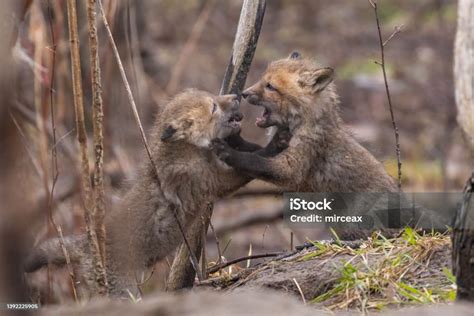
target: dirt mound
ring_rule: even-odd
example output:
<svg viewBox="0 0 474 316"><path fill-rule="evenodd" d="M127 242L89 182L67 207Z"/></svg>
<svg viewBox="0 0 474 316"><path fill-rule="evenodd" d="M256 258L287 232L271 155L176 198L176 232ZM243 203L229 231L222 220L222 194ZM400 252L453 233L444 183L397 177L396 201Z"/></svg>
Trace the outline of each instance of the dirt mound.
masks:
<svg viewBox="0 0 474 316"><path fill-rule="evenodd" d="M235 275L225 275L209 280L206 284L215 288L231 291L242 291L250 289L272 289L291 293L317 306L334 310L379 310L386 306L394 307L407 304L451 302L455 297L455 281L450 271L451 257L449 237L441 235L421 236L408 228L399 239L386 239L378 235L357 244L346 245L342 242L327 243L318 241L311 247L287 257L267 262L250 269L246 269Z"/></svg>

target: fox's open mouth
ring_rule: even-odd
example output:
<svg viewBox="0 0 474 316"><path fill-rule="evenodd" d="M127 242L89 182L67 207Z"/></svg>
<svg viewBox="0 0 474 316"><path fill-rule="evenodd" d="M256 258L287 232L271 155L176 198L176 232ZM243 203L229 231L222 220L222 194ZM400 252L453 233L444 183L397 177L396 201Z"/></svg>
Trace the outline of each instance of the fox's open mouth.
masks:
<svg viewBox="0 0 474 316"><path fill-rule="evenodd" d="M234 130L240 130L241 126L242 116L241 114L237 115L232 115L226 122L228 126Z"/></svg>
<svg viewBox="0 0 474 316"><path fill-rule="evenodd" d="M262 128L266 128L276 124L274 114L272 117L273 110L277 108L276 104L270 101L263 100L255 95L248 95L246 98L247 102L255 106L262 107L263 111L260 116L256 118L256 123L255 121L256 126Z"/></svg>
<svg viewBox="0 0 474 316"><path fill-rule="evenodd" d="M268 124L268 120L270 116L271 112L267 107L263 106L262 106L264 109L261 115L262 116L257 117L256 120L255 124L259 127L264 128Z"/></svg>

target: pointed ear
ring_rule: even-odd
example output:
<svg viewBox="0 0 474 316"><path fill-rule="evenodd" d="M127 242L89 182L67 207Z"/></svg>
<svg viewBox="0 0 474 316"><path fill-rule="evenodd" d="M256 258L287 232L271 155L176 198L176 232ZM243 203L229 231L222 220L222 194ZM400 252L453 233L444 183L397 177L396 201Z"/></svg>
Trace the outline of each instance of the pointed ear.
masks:
<svg viewBox="0 0 474 316"><path fill-rule="evenodd" d="M170 141L172 137L177 131L172 125L169 125L162 131L161 136L161 140L165 142Z"/></svg>
<svg viewBox="0 0 474 316"><path fill-rule="evenodd" d="M189 134L189 128L193 125L193 121L188 119L184 119L180 120L176 120L170 123L165 125L164 130L163 128L160 139L164 142L169 142L181 140L185 139Z"/></svg>
<svg viewBox="0 0 474 316"><path fill-rule="evenodd" d="M295 51L293 51L288 57L288 59L297 59L301 58L301 54L299 52Z"/></svg>
<svg viewBox="0 0 474 316"><path fill-rule="evenodd" d="M333 82L333 78L334 70L331 68L327 67L325 68L321 68L311 71L307 71L301 74L301 78L299 82L300 86L307 86L312 87L314 92L319 92L325 89L329 83Z"/></svg>

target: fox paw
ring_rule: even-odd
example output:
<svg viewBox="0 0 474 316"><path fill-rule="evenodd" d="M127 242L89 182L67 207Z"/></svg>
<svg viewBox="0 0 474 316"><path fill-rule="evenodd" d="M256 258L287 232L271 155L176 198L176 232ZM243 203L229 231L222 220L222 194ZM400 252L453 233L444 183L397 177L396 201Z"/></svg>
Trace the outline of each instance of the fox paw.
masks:
<svg viewBox="0 0 474 316"><path fill-rule="evenodd" d="M278 131L276 135L275 136L275 145L277 149L281 151L289 147L289 146L292 136L291 132L289 130L285 129L285 130Z"/></svg>
<svg viewBox="0 0 474 316"><path fill-rule="evenodd" d="M227 144L224 140L216 138L216 139L211 140L210 149L218 158L224 161L226 161L231 155L233 149Z"/></svg>

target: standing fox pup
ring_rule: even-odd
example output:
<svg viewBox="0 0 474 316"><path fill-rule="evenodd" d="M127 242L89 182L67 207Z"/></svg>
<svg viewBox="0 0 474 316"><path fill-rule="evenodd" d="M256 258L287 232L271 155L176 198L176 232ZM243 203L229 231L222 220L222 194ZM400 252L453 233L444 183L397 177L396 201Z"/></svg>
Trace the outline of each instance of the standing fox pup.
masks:
<svg viewBox="0 0 474 316"><path fill-rule="evenodd" d="M292 137L289 148L273 158L267 158L235 150L220 140L214 140L214 150L227 164L252 176L275 183L288 191L321 192L378 192L397 191L397 186L382 166L365 148L361 146L345 128L339 114L339 103L333 82L333 70L329 68L322 68L312 60L304 59L295 51L289 58L271 62L261 80L243 92L243 96L250 103L263 108L262 116L257 118L256 125L262 128L274 126L280 127L288 127Z"/></svg>
<svg viewBox="0 0 474 316"><path fill-rule="evenodd" d="M174 98L159 114L151 134L151 151L160 182L157 181L155 172L147 157L143 158L145 162L133 186L126 194L120 207L106 215L106 265L110 295L117 297L128 296L128 292L139 296L136 278L146 269L170 253L183 239L172 208L176 209L177 215L186 230L199 215L197 211L202 210L211 202L232 192L247 183L251 178L235 171L221 162L208 148L213 138L222 139L231 137L231 141L242 150L256 150L256 154L267 155L276 154L285 143L276 136L264 150L256 145L244 142L238 135L242 116L238 110L239 104L236 95L215 96L206 92L194 90L187 90ZM25 271L31 272L48 263L63 265L65 261L57 239L52 239L39 245L26 260ZM87 285L92 286L91 265L87 242L85 235L66 237L65 242L73 263L79 267ZM160 197L158 183L165 197Z"/></svg>
<svg viewBox="0 0 474 316"><path fill-rule="evenodd" d="M272 62L260 80L242 93L249 103L263 108L262 116L257 118L256 125L262 128L275 126L279 128L288 127L292 137L289 148L274 157L262 157L252 153L236 151L220 139L213 140L215 153L227 164L253 177L258 178L274 183L286 191L313 192L397 192L398 188L391 177L387 174L381 163L374 158L365 148L360 145L346 129L340 117L338 97L333 83L333 69L320 67L315 61L301 58L295 51L289 58ZM341 232L341 238L351 239L359 236L353 232L347 233Z"/></svg>

